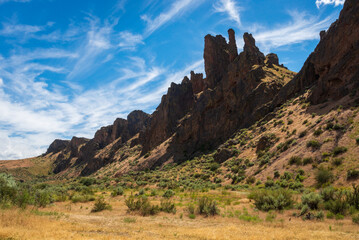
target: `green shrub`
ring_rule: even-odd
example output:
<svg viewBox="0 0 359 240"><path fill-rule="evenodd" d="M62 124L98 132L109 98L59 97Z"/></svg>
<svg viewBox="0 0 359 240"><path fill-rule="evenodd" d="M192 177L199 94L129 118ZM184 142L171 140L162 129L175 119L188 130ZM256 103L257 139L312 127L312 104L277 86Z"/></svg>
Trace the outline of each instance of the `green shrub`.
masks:
<svg viewBox="0 0 359 240"><path fill-rule="evenodd" d="M335 166L340 166L343 162L343 158L335 158L334 160L333 158L332 164Z"/></svg>
<svg viewBox="0 0 359 240"><path fill-rule="evenodd" d="M145 190L142 188L141 188L138 193L138 195L144 195L145 194Z"/></svg>
<svg viewBox="0 0 359 240"><path fill-rule="evenodd" d="M35 195L35 205L39 207L45 207L49 204L51 203L51 197L49 193L47 191L43 190L38 190Z"/></svg>
<svg viewBox="0 0 359 240"><path fill-rule="evenodd" d="M320 136L323 132L324 131L320 128L316 129L314 132L314 136Z"/></svg>
<svg viewBox="0 0 359 240"><path fill-rule="evenodd" d="M351 170L348 170L347 175L347 179L348 181L353 180L357 180L359 177L359 170L354 170L355 169Z"/></svg>
<svg viewBox="0 0 359 240"><path fill-rule="evenodd" d="M219 214L219 210L217 206L217 202L214 200L210 199L207 197L201 197L198 201L198 213L202 215L209 216L213 216Z"/></svg>
<svg viewBox="0 0 359 240"><path fill-rule="evenodd" d="M111 210L112 208L112 206L110 204L106 203L104 199L102 198L98 198L95 203L93 209L92 208L91 212L99 212L105 210Z"/></svg>
<svg viewBox="0 0 359 240"><path fill-rule="evenodd" d="M211 163L209 167L209 169L212 171L216 171L219 167L220 169L220 164L215 162L213 163Z"/></svg>
<svg viewBox="0 0 359 240"><path fill-rule="evenodd" d="M344 153L347 152L348 149L346 147L340 146L336 146L338 147L335 147L333 151L333 155L336 156Z"/></svg>
<svg viewBox="0 0 359 240"><path fill-rule="evenodd" d="M300 212L300 216L302 216L309 212L310 209L308 205L304 204L306 205L303 205Z"/></svg>
<svg viewBox="0 0 359 240"><path fill-rule="evenodd" d="M289 159L289 163L290 165L294 165L294 164L298 166L301 165L302 165L302 158L298 156L293 156Z"/></svg>
<svg viewBox="0 0 359 240"><path fill-rule="evenodd" d="M247 178L246 181L247 184L251 184L255 183L256 179L254 176L251 176Z"/></svg>
<svg viewBox="0 0 359 240"><path fill-rule="evenodd" d="M5 173L0 173L0 201L4 203L5 202L9 201L13 202L15 200L17 191L17 185L13 177L12 176Z"/></svg>
<svg viewBox="0 0 359 240"><path fill-rule="evenodd" d="M313 158L309 157L305 158L303 160L303 165L307 165L313 163Z"/></svg>
<svg viewBox="0 0 359 240"><path fill-rule="evenodd" d="M293 204L292 193L288 190L282 189L274 190L270 190L262 189L264 190L259 190L252 192L249 196L249 198L254 200L256 208L263 211L276 210L282 210L288 208Z"/></svg>
<svg viewBox="0 0 359 240"><path fill-rule="evenodd" d="M274 186L275 184L273 180L267 180L265 183L265 187L268 188L270 188Z"/></svg>
<svg viewBox="0 0 359 240"><path fill-rule="evenodd" d="M320 191L321 198L326 202L327 201L334 200L335 198L335 189L331 186L329 186L325 188Z"/></svg>
<svg viewBox="0 0 359 240"><path fill-rule="evenodd" d="M299 134L299 138L302 138L306 136L307 135L307 131L305 131L307 130L303 131Z"/></svg>
<svg viewBox="0 0 359 240"><path fill-rule="evenodd" d="M176 209L175 205L172 201L165 199L167 200L162 200L160 204L160 210L164 212L171 213L175 214L176 213Z"/></svg>
<svg viewBox="0 0 359 240"><path fill-rule="evenodd" d="M79 202L83 203L91 201L94 201L95 199L96 198L92 195L85 195L77 193L76 193L71 197L71 201L74 203L78 203Z"/></svg>
<svg viewBox="0 0 359 240"><path fill-rule="evenodd" d="M318 220L323 220L324 218L324 212L322 211L320 211L318 212L313 216Z"/></svg>
<svg viewBox="0 0 359 240"><path fill-rule="evenodd" d="M82 178L81 178L79 182L84 185L86 186L90 186L96 183L96 179L94 178L84 177Z"/></svg>
<svg viewBox="0 0 359 240"><path fill-rule="evenodd" d="M114 189L111 194L113 197L120 196L122 196L124 193L124 191L122 187L118 187Z"/></svg>
<svg viewBox="0 0 359 240"><path fill-rule="evenodd" d="M173 190L169 189L170 190L166 190L166 191L163 195L163 197L168 198L170 198L174 196L175 194L175 192Z"/></svg>
<svg viewBox="0 0 359 240"><path fill-rule="evenodd" d="M353 223L359 224L359 214L355 214L352 218Z"/></svg>
<svg viewBox="0 0 359 240"><path fill-rule="evenodd" d="M357 137L356 140L356 144L359 145L359 137Z"/></svg>
<svg viewBox="0 0 359 240"><path fill-rule="evenodd" d="M349 205L345 197L343 192L337 192L336 195L335 200L331 200L324 203L325 208L335 214L340 214L345 215L349 207Z"/></svg>
<svg viewBox="0 0 359 240"><path fill-rule="evenodd" d="M311 148L315 150L319 149L321 147L321 143L320 145L319 141L315 140L311 140L307 142L306 146L309 148Z"/></svg>
<svg viewBox="0 0 359 240"><path fill-rule="evenodd" d="M304 194L303 194L301 198L302 202L302 204L307 205L311 210L315 210L318 209L320 202L321 204L322 199L320 195L314 192L310 192L312 193Z"/></svg>
<svg viewBox="0 0 359 240"><path fill-rule="evenodd" d="M316 172L315 177L316 180L318 185L321 186L328 183L332 182L333 178L334 177L332 172L328 169L321 168Z"/></svg>
<svg viewBox="0 0 359 240"><path fill-rule="evenodd" d="M188 210L189 214L194 214L195 212L195 206L193 204L189 204L188 206Z"/></svg>
<svg viewBox="0 0 359 240"><path fill-rule="evenodd" d="M143 196L140 196L136 201L136 198L132 195L126 199L125 202L126 206L128 207L129 211L137 211L143 216L153 215L157 214L160 210L160 207L156 205L151 205L151 204L147 197Z"/></svg>

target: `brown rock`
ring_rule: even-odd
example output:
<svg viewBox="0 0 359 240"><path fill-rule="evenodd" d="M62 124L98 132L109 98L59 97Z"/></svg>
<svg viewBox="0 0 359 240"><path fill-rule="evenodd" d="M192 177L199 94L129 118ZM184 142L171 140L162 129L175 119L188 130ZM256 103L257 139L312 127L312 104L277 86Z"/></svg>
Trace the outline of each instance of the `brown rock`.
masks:
<svg viewBox="0 0 359 240"><path fill-rule="evenodd" d="M235 33L233 29L229 29L228 31L229 39L228 47L229 51L230 62L233 62L238 56L237 43L236 45Z"/></svg>
<svg viewBox="0 0 359 240"><path fill-rule="evenodd" d="M68 146L70 141L66 140L63 140L57 139L53 141L48 148L45 154L46 155L52 153L54 154L59 152L63 150Z"/></svg>
<svg viewBox="0 0 359 240"><path fill-rule="evenodd" d="M313 104L320 103L329 100L336 100L346 95L350 90L359 86L359 5L359 1L355 0L347 0L344 5L343 9L338 20L332 24L328 31L320 33L321 40L314 51L306 61L303 67L296 77L281 90L274 102L274 106L281 104L283 99L287 99L293 96L297 93L303 92L306 88L312 88L312 94L310 99Z"/></svg>
<svg viewBox="0 0 359 240"><path fill-rule="evenodd" d="M192 70L190 74L191 76L190 82L191 81L192 83L192 87L194 95L195 94L202 92L206 88L202 73L198 74L195 74Z"/></svg>
<svg viewBox="0 0 359 240"><path fill-rule="evenodd" d="M273 65L275 65L279 66L279 59L277 55L273 53L271 53L267 55L265 61L265 62L268 67L273 67Z"/></svg>

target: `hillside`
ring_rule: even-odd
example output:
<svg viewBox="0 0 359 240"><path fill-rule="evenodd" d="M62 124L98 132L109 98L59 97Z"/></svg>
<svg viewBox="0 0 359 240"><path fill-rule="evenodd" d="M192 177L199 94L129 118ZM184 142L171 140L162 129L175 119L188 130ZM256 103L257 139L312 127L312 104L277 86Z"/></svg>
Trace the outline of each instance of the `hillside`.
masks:
<svg viewBox="0 0 359 240"><path fill-rule="evenodd" d="M245 33L243 51L238 54L235 33L231 28L228 32L228 44L224 37L207 35L205 39L204 60L206 75L191 72L190 78L185 77L180 85L172 83L155 112L150 115L140 111L131 112L126 119L117 119L114 124L98 130L93 139L87 139L74 137L71 141L56 140L41 158L53 165L54 178L85 176L93 174L100 176L118 177L134 172L160 169L165 174L171 166L176 166L172 171L183 171L190 166L198 169L200 174L209 175L206 180L225 183L254 182L254 178L263 182L277 172L282 176L286 171L296 175L299 166L306 174L300 182L306 185L314 185L314 169L328 169L334 172L333 181L339 185L348 185L355 177L347 177L349 173L358 174L354 170L358 167L357 154L357 107L358 101L357 90L359 82L359 28L358 3L354 1L347 1L337 21L332 24L329 30L320 33L321 39L315 50L308 58L300 72L296 74L280 64L277 55L272 53L266 56L256 47L255 40L251 34ZM208 164L219 165L216 174L208 172Z"/></svg>

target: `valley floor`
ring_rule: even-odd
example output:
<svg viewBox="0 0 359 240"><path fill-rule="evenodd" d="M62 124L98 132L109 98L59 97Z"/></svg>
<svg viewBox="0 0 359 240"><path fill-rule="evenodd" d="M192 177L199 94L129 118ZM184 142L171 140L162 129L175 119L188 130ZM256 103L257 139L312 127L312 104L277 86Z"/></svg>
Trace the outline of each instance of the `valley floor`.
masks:
<svg viewBox="0 0 359 240"><path fill-rule="evenodd" d="M12 209L0 210L0 239L119 239L262 239L346 239L359 239L359 227L349 219L337 220L326 219L322 221L304 221L300 218L292 217L292 211L275 212L276 218L270 221L266 220L266 213L260 212L255 213L259 218L255 221L246 221L226 214L236 209L249 209L253 212L247 199L241 199L240 204L227 206L221 209L221 215L214 217L206 217L198 216L194 219L189 218L185 208L177 207L177 214L171 214L161 213L155 216L144 217L128 213L123 196L114 198L107 198L114 210L97 213L89 213L94 203L73 203L67 202L57 203L45 208L37 209L29 207L25 210Z"/></svg>

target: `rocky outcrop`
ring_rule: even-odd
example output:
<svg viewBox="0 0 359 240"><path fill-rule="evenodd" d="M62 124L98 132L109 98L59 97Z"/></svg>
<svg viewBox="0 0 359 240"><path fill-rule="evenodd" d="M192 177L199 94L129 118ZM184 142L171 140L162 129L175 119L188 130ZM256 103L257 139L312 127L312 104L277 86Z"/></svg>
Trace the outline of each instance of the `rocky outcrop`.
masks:
<svg viewBox="0 0 359 240"><path fill-rule="evenodd" d="M63 150L68 146L70 141L67 140L63 140L57 139L53 141L48 148L45 154L46 155L51 153L54 154L59 152Z"/></svg>
<svg viewBox="0 0 359 240"><path fill-rule="evenodd" d="M114 159L107 159L100 157L96 157L97 153L102 149L116 141L116 143L112 148L113 153L134 136L140 132L145 130L150 122L150 116L142 111L132 111L127 117L127 119L118 118L112 125L102 128L96 132L94 138L90 140L89 139L73 137L71 141L69 141L65 148L64 147L54 163L54 173L58 173L72 166L83 166L82 175L87 175L92 173L112 161Z"/></svg>
<svg viewBox="0 0 359 240"><path fill-rule="evenodd" d="M221 36L214 37L209 35L205 36L204 62L207 76L204 80L202 75L196 75L192 72L190 81L187 77L180 85L172 84L168 94L164 96L160 105L153 115L151 124L145 132L142 141L144 146L142 154L148 152L166 140L170 139L168 151L173 151L172 160L177 161L185 160L195 152L213 148L222 143L238 129L242 127L248 126L263 117L269 110L263 110L263 106L271 102L285 82L271 77L266 68L268 64L274 64L279 65L278 57L274 55L267 56L270 63L265 64L266 58L255 45L255 41L251 34L244 34L245 45L243 52L238 55L234 31L229 29L229 43ZM224 151L219 154L218 161L223 160L227 156ZM278 66L281 70L287 70L283 67ZM150 159L151 163L157 160ZM162 157L161 164L165 161ZM161 165L157 162L154 166ZM292 76L286 76L288 80Z"/></svg>
<svg viewBox="0 0 359 240"><path fill-rule="evenodd" d="M180 119L184 117L193 107L194 103L194 96L193 92L192 83L186 76L180 84L172 83L166 95L163 96L160 104L152 115L151 122L148 128L142 133L140 137L143 145L143 153L147 152L167 139L175 133L178 124Z"/></svg>
<svg viewBox="0 0 359 240"><path fill-rule="evenodd" d="M348 94L353 89L359 86L359 2L356 0L346 0L342 11L338 20L332 24L328 31L322 31L320 34L321 39L315 50L306 61L303 67L296 77L284 88L283 88L274 102L274 105L279 105L283 100L293 96L298 93L303 92L305 89L312 88L310 99L313 104L320 103L329 100L336 100Z"/></svg>

